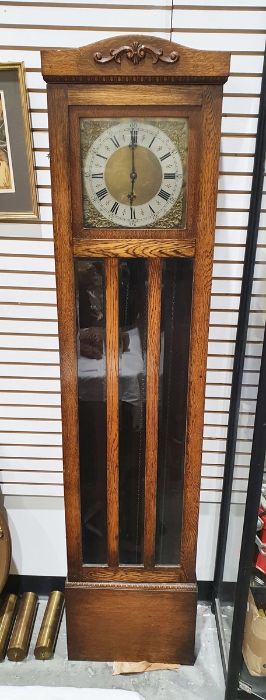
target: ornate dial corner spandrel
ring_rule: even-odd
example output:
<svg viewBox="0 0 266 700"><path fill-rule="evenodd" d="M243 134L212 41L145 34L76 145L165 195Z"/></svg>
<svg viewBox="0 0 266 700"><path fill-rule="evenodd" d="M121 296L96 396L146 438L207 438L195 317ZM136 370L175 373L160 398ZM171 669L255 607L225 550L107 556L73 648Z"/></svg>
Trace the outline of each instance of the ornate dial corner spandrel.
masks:
<svg viewBox="0 0 266 700"><path fill-rule="evenodd" d="M131 45L124 45L116 49L111 49L108 56L98 51L93 54L96 63L105 64L113 61L121 65L121 58L125 55L129 61L130 61L135 65L137 65L149 55L152 59L152 63L155 64L159 62L170 64L176 63L179 59L179 55L176 51L172 51L168 56L164 56L163 48L156 48L153 46L134 41Z"/></svg>

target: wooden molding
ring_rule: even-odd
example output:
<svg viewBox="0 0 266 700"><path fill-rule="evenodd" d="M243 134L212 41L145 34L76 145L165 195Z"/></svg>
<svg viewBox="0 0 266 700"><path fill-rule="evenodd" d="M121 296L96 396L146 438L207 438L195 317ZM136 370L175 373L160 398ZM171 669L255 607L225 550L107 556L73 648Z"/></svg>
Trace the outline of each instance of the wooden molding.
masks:
<svg viewBox="0 0 266 700"><path fill-rule="evenodd" d="M205 51L188 48L161 38L133 34L109 38L83 47L71 49L46 49L41 51L43 77L48 82L111 84L124 83L164 84L195 83L208 84L223 83L228 79L230 54L226 52Z"/></svg>
<svg viewBox="0 0 266 700"><path fill-rule="evenodd" d="M152 582L146 582L142 581L138 582L116 581L99 581L95 582L85 581L69 581L67 578L66 582L66 586L68 589L83 590L128 590L142 590L164 592L175 592L179 591L190 592L197 592L197 586L196 582L160 582L156 581Z"/></svg>

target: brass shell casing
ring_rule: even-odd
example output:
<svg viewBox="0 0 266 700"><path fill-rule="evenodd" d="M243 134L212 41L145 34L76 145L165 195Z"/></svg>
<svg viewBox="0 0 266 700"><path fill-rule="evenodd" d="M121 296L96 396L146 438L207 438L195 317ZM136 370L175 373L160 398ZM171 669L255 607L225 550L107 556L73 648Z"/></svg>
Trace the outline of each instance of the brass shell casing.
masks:
<svg viewBox="0 0 266 700"><path fill-rule="evenodd" d="M64 595L59 591L53 591L50 595L47 604L41 626L35 648L34 653L36 659L41 660L47 660L53 657L57 636L61 620L64 604Z"/></svg>
<svg viewBox="0 0 266 700"><path fill-rule="evenodd" d="M10 568L11 554L11 541L10 534L6 517L4 515L4 509L0 509L0 594L3 590L5 585L8 578Z"/></svg>
<svg viewBox="0 0 266 700"><path fill-rule="evenodd" d="M32 630L37 608L38 597L34 592L23 593L20 603L16 620L7 651L7 656L10 661L22 661L27 655Z"/></svg>
<svg viewBox="0 0 266 700"><path fill-rule="evenodd" d="M1 606L0 611L0 661L4 660L9 639L11 632L16 611L17 596L13 594L9 594L4 600Z"/></svg>

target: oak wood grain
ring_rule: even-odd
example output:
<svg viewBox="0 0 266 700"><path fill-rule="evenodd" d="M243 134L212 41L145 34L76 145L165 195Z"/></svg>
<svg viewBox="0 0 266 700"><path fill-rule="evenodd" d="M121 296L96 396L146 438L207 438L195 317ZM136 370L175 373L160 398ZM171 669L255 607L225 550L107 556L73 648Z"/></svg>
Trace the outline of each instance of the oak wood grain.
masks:
<svg viewBox="0 0 266 700"><path fill-rule="evenodd" d="M138 85L122 86L124 85L112 86L108 85L103 88L102 86L90 86L68 87L68 99L69 105L87 105L91 106L96 105L114 105L118 106L123 105L141 106L146 105L171 105L188 106L195 105L200 106L202 103L202 87L195 87L192 96L190 88L186 87L173 86L170 91L168 86L158 86L156 91L147 91L146 87L142 85Z"/></svg>
<svg viewBox="0 0 266 700"><path fill-rule="evenodd" d="M164 240L147 239L143 240L139 239L109 240L93 240L89 239L74 239L73 244L73 255L80 257L121 257L125 258L138 257L152 258L174 257L193 257L195 250L195 243L192 239L182 240L162 239Z"/></svg>
<svg viewBox="0 0 266 700"><path fill-rule="evenodd" d="M148 320L147 343L147 374L146 405L146 442L145 465L145 495L144 518L144 564L145 568L150 568L154 566L155 553L156 507L157 467L158 439L158 418L159 384L160 342L161 298L161 285L162 265L160 259L149 260L148 287Z"/></svg>
<svg viewBox="0 0 266 700"><path fill-rule="evenodd" d="M108 566L93 566L83 565L80 575L80 580L84 582L105 582L117 581L120 582L148 582L152 583L167 582L186 582L187 580L184 570L181 566L156 566L152 569L146 569L144 565L138 566L128 566L130 565L116 567Z"/></svg>
<svg viewBox="0 0 266 700"><path fill-rule="evenodd" d="M171 229L159 228L136 228L132 229L128 228L85 228L81 225L77 224L73 221L73 240L78 240L91 238L93 240L98 240L102 242L113 240L122 241L127 240L129 233L134 231L134 239L142 241L149 240L162 241L166 239L174 241L180 241L189 239L194 240L195 238L195 233L193 228L191 228L189 224L193 224L194 218L192 214L190 215L188 210L187 225L186 229L169 228ZM80 200L76 200L77 203L75 209L80 206ZM80 222L80 214L76 219ZM73 193L75 188L75 187L73 182ZM192 182L191 181L190 187L191 189ZM74 209L73 211L73 219L74 217Z"/></svg>
<svg viewBox="0 0 266 700"><path fill-rule="evenodd" d="M205 51L190 48L154 36L130 34L112 37L84 47L72 49L45 49L41 51L42 67L43 76L47 82L102 83L113 83L134 82L140 84L147 83L148 85L155 84L201 83L225 83L229 73L229 54L225 52ZM96 52L106 55L124 45L132 46L135 41L163 51L165 57L176 51L179 56L178 61L169 65L161 62L153 63L152 58L148 56L136 65L125 56L121 59L121 63L111 62L103 65L95 62L94 56Z"/></svg>
<svg viewBox="0 0 266 700"><path fill-rule="evenodd" d="M107 385L107 553L109 566L116 567L118 563L119 533L119 450L118 446L119 434L119 402L118 379L119 344L119 311L118 288L118 260L114 258L107 258L105 262L106 306L106 363Z"/></svg>
<svg viewBox="0 0 266 700"><path fill-rule="evenodd" d="M69 172L68 145L69 140L68 123L67 90L65 86L48 86L49 136L50 144L53 218L55 253L57 296L60 358L61 392L64 476L64 489L66 513L66 523L68 566L69 575L74 581L78 578L82 559L81 540L80 493L77 383L76 313L75 304L75 292L72 251L71 208Z"/></svg>
<svg viewBox="0 0 266 700"><path fill-rule="evenodd" d="M202 112L201 137L201 176L198 183L198 202L196 220L196 248L194 270L189 370L188 388L186 448L185 458L184 485L183 518L181 552L181 562L189 581L195 572L199 503L202 442L204 419L205 385L207 357L209 318L214 240L219 159L222 90L221 86L210 86L205 88Z"/></svg>
<svg viewBox="0 0 266 700"><path fill-rule="evenodd" d="M229 74L229 53L193 50L156 37L130 35L110 38L79 49L42 50L42 69L46 81L60 84L48 86L48 102L58 303L62 398L64 476L69 582L66 587L68 646L70 658L149 660L192 662L193 656L196 604L195 570L208 327L218 168L222 87ZM137 229L129 234L128 229L85 229L83 225L80 162L79 119L81 115L90 117L161 116L172 117L187 116L189 123L187 212L186 229ZM160 342L161 268L163 256L191 256L195 253L187 408L187 420L180 567L154 566L156 507L158 421L158 394ZM107 422L107 522L108 566L84 566L82 561L79 466L75 297L73 266L75 256L105 258L106 288ZM149 266L147 376L145 503L144 516L144 566L118 566L119 507L118 502L118 258L139 256L147 257ZM94 52L110 55L111 50L134 41L150 43L166 57L173 51L179 52L179 60L173 64L153 63L149 55L136 66L123 54L120 64L113 61L102 65L95 63Z"/></svg>
<svg viewBox="0 0 266 700"><path fill-rule="evenodd" d="M79 230L83 229L83 210L82 201L83 197L82 192L81 157L80 140L80 134L79 115L78 111L73 109L69 111L69 137L70 135L69 144L70 165L71 175L71 198L72 220L72 235L74 235L75 230Z"/></svg>
<svg viewBox="0 0 266 700"><path fill-rule="evenodd" d="M140 661L144 659L151 662L194 663L194 646L197 593L196 585L161 585L130 584L126 587L122 584L112 584L108 586L99 584L86 584L82 586L66 583L66 604L67 626L69 658L77 660L105 660Z"/></svg>

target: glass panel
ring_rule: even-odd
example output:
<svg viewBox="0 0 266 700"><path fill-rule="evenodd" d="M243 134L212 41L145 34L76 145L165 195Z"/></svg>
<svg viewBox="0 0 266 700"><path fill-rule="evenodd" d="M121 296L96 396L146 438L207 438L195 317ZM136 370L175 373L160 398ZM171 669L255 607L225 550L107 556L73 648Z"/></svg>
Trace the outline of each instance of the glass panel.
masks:
<svg viewBox="0 0 266 700"><path fill-rule="evenodd" d="M186 211L186 196L188 137L188 118L131 117L118 119L104 118L80 118L80 141L83 223L85 228L111 228L128 227L129 229L150 227L155 228L181 228L185 227Z"/></svg>
<svg viewBox="0 0 266 700"><path fill-rule="evenodd" d="M101 564L106 562L106 365L105 342L105 315L104 266L102 262L86 259L75 261L78 334L78 389L79 423L80 471L81 507L83 562L87 564Z"/></svg>
<svg viewBox="0 0 266 700"><path fill-rule="evenodd" d="M186 427L187 387L188 372L193 264L191 260L173 259L163 261L162 292L161 340L159 408L158 465L156 553L156 563L163 565L173 565L179 563L182 519L183 479Z"/></svg>
<svg viewBox="0 0 266 700"><path fill-rule="evenodd" d="M120 345L119 370L119 404L120 408L119 443L119 497L120 519L120 562L126 564L141 564L143 560L143 527L144 505L145 445L146 393L146 358L147 336L147 263L141 259L121 261L119 265L119 323Z"/></svg>

